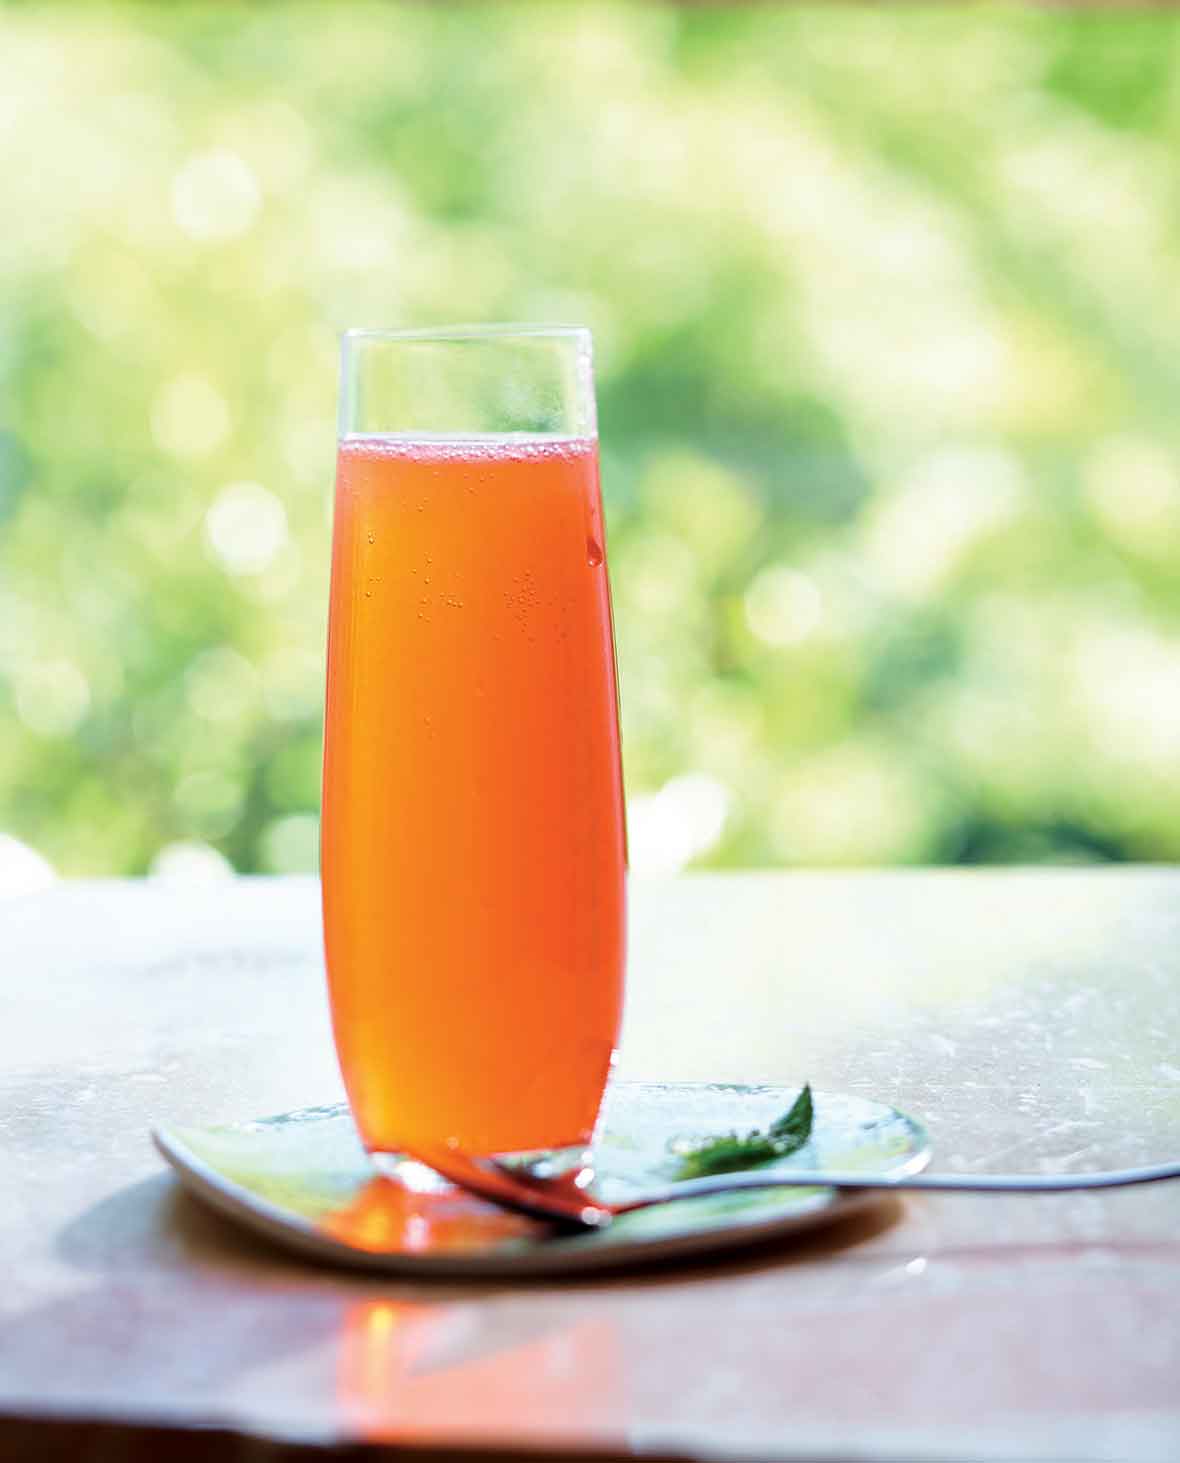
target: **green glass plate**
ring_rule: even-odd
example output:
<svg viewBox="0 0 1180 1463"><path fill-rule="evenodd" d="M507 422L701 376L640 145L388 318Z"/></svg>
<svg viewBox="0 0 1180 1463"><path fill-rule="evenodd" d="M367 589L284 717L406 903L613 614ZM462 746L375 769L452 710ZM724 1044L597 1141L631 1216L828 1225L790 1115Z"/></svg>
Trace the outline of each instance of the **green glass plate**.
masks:
<svg viewBox="0 0 1180 1463"><path fill-rule="evenodd" d="M880 1198L869 1191L781 1188L685 1199L622 1216L604 1231L573 1235L513 1214L435 1180L416 1165L408 1166L405 1181L376 1174L362 1148L346 1106L316 1106L254 1121L203 1127L159 1126L153 1140L186 1188L217 1210L282 1246L330 1263L390 1272L440 1276L496 1276L561 1273L638 1264L759 1242L833 1222ZM673 1139L767 1126L787 1108L797 1095L794 1089L766 1086L621 1084L609 1089L595 1146L596 1192L611 1200L674 1177ZM814 1128L809 1144L770 1168L857 1169L874 1173L914 1173L928 1164L931 1150L922 1125L891 1107L856 1097L816 1092Z"/></svg>

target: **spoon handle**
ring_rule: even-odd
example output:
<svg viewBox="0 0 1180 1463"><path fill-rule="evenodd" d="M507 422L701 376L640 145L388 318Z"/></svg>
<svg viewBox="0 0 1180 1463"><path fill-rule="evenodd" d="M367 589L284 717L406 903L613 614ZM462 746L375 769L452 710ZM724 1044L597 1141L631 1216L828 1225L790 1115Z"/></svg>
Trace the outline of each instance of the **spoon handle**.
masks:
<svg viewBox="0 0 1180 1463"><path fill-rule="evenodd" d="M1180 1160L1164 1164L1114 1170L1041 1175L1027 1174L958 1174L888 1175L847 1171L782 1170L764 1173L750 1171L713 1175L678 1181L659 1190L646 1190L641 1199L612 1206L621 1211L682 1198L744 1190L784 1187L822 1187L941 1192L1056 1193L1128 1186L1180 1178Z"/></svg>

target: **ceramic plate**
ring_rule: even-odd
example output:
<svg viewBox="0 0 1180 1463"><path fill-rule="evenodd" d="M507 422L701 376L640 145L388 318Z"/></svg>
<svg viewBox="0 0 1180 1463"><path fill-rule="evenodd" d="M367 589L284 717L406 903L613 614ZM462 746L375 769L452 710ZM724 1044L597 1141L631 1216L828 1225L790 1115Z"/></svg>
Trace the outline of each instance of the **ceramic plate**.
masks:
<svg viewBox="0 0 1180 1463"><path fill-rule="evenodd" d="M879 1200L880 1194L809 1187L769 1189L680 1200L623 1216L603 1231L573 1235L501 1209L458 1190L407 1171L407 1182L374 1174L345 1105L312 1107L253 1121L205 1127L160 1126L152 1133L157 1146L187 1189L219 1211L280 1245L326 1262L388 1272L452 1277L554 1274L639 1264L745 1245L812 1229ZM673 1139L766 1126L789 1107L797 1090L765 1086L615 1084L608 1093L594 1149L598 1194L617 1199L674 1176ZM895 1174L918 1172L930 1161L928 1137L920 1124L891 1107L856 1097L816 1092L813 1137L800 1151L771 1166L775 1170L836 1168Z"/></svg>

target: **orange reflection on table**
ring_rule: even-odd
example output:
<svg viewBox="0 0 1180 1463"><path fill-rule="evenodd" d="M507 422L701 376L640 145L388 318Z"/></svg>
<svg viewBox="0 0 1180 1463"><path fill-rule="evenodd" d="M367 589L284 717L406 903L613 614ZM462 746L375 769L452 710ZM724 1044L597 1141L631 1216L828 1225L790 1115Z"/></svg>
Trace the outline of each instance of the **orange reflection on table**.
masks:
<svg viewBox="0 0 1180 1463"><path fill-rule="evenodd" d="M346 1312L337 1373L337 1393L343 1412L364 1439L377 1440L471 1436L511 1439L526 1431L535 1440L601 1432L604 1419L622 1413L622 1370L616 1324L605 1317L547 1330L534 1316L525 1320L470 1304L423 1304L379 1299L358 1303Z"/></svg>
<svg viewBox="0 0 1180 1463"><path fill-rule="evenodd" d="M545 1231L546 1226L481 1201L461 1191L417 1192L383 1175L372 1179L348 1205L319 1219L319 1227L329 1235L353 1247L372 1252L454 1253L489 1250L506 1241L534 1238Z"/></svg>

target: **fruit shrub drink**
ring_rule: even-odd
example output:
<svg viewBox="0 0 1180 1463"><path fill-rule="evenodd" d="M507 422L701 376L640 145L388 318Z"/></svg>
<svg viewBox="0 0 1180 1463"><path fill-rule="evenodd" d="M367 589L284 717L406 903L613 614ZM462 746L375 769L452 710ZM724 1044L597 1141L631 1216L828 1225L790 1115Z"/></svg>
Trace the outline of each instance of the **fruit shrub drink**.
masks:
<svg viewBox="0 0 1180 1463"><path fill-rule="evenodd" d="M624 959L625 842L614 651L595 440L503 437L465 441L346 436L339 451L330 607L322 837L326 955L336 1044L353 1111L367 1147L390 1152L415 1139L452 1140L472 1152L583 1144L591 1135L618 1035Z"/></svg>

